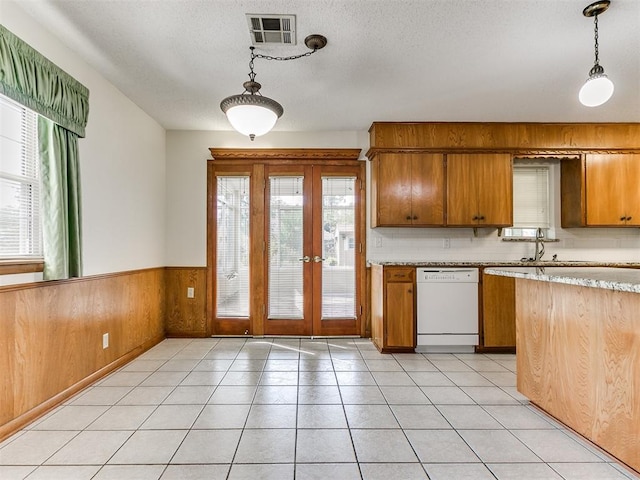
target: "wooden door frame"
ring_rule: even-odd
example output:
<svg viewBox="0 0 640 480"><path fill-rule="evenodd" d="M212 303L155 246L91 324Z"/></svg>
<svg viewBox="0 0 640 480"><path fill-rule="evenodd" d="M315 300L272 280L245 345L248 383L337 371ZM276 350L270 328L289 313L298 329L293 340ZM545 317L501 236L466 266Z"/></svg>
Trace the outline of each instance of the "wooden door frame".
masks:
<svg viewBox="0 0 640 480"><path fill-rule="evenodd" d="M230 333L215 330L214 325L215 307L216 191L216 173L237 171L239 175L247 175L241 172L251 172L251 198L256 199L264 195L266 165L322 165L335 166L340 165L359 166L361 170L362 187L360 208L358 214L361 220L359 232L362 251L356 266L359 272L360 309L357 320L361 336L366 336L364 317L368 300L366 296L366 225L365 216L366 202L365 177L365 160L358 160L361 149L244 149L210 148L211 157L207 165L207 335L226 335ZM264 249L265 207L264 203L251 200L252 223L251 228L250 280L251 298L249 324L249 333L254 336L264 336L264 320L266 315L264 289L256 288L264 282Z"/></svg>

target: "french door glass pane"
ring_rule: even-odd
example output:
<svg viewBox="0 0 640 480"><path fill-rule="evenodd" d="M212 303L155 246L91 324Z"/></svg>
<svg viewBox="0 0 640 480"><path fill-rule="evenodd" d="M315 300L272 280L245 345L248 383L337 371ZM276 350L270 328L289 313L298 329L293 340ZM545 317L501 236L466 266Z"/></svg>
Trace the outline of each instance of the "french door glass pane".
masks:
<svg viewBox="0 0 640 480"><path fill-rule="evenodd" d="M268 279L269 284L268 299L268 317L272 319L303 319L303 264L302 259L304 255L303 250L303 177L270 177L269 222L269 256Z"/></svg>
<svg viewBox="0 0 640 480"><path fill-rule="evenodd" d="M355 269L355 178L322 177L322 233L323 237L322 246L322 256L324 260L322 264L322 319L343 318L355 318L356 314L355 297L356 290Z"/></svg>
<svg viewBox="0 0 640 480"><path fill-rule="evenodd" d="M217 317L241 317L245 318L249 316L249 227L250 223L249 194L249 176L231 177L220 176L217 180L217 268L216 283Z"/></svg>

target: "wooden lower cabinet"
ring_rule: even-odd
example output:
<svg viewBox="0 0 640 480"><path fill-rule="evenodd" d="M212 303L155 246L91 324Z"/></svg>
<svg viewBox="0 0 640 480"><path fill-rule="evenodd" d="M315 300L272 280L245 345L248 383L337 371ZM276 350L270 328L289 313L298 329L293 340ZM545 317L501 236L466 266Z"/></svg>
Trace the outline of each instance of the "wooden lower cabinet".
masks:
<svg viewBox="0 0 640 480"><path fill-rule="evenodd" d="M515 278L483 274L482 283L482 329L480 350L487 349L515 349L516 343L515 298Z"/></svg>
<svg viewBox="0 0 640 480"><path fill-rule="evenodd" d="M381 353L391 353L414 352L416 344L415 287L415 267L385 267L374 264L371 268L371 320L372 340Z"/></svg>

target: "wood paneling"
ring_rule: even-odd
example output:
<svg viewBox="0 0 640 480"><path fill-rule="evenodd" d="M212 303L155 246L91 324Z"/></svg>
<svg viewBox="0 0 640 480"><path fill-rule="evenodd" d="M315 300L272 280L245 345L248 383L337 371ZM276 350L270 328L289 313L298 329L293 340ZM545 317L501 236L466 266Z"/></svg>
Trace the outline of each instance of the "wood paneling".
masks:
<svg viewBox="0 0 640 480"><path fill-rule="evenodd" d="M200 337L207 337L206 306L206 267L166 267L165 278L166 293L165 298L165 309L166 313L165 328L167 336ZM187 291L189 287L194 288L194 298L188 298Z"/></svg>
<svg viewBox="0 0 640 480"><path fill-rule="evenodd" d="M515 279L511 277L488 275L483 275L482 298L483 315L482 313L483 332L482 347L511 347L515 348L516 342L515 311Z"/></svg>
<svg viewBox="0 0 640 480"><path fill-rule="evenodd" d="M399 148L430 149L438 151L504 151L526 154L560 154L591 151L639 151L640 123L601 123L597 124L575 123L473 123L466 122L454 123L394 123L374 122L369 129L371 149Z"/></svg>
<svg viewBox="0 0 640 480"><path fill-rule="evenodd" d="M640 294L521 279L516 279L517 370L517 385L519 391L540 407L636 470L640 472L640 316Z"/></svg>
<svg viewBox="0 0 640 480"><path fill-rule="evenodd" d="M380 348L384 343L384 326L383 322L384 318L384 291L383 268L381 265L372 265L370 269L371 287L370 286L371 333L371 337L374 344Z"/></svg>
<svg viewBox="0 0 640 480"><path fill-rule="evenodd" d="M97 378L96 374L103 374L164 338L164 268L137 271L68 280L0 287L0 436L1 440ZM103 333L109 333L110 345L106 350L102 348Z"/></svg>

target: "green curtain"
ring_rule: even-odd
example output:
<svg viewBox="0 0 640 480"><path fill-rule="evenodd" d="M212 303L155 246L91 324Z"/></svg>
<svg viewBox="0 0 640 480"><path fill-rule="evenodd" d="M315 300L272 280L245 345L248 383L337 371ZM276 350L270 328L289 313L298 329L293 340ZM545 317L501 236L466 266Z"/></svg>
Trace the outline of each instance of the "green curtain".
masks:
<svg viewBox="0 0 640 480"><path fill-rule="evenodd" d="M84 138L89 109L89 92L87 88L0 24L0 93L1 93L41 115L52 120L59 125Z"/></svg>
<svg viewBox="0 0 640 480"><path fill-rule="evenodd" d="M0 92L39 114L38 128L41 169L41 207L43 223L44 280L51 280L82 276L80 182L78 148L78 137L84 137L89 111L89 92L87 88L43 56L0 24Z"/></svg>
<svg viewBox="0 0 640 480"><path fill-rule="evenodd" d="M78 148L78 135L63 128L46 118L38 116L38 139L41 164L41 192L44 263L44 280L51 280L82 276L81 232L80 178Z"/></svg>

